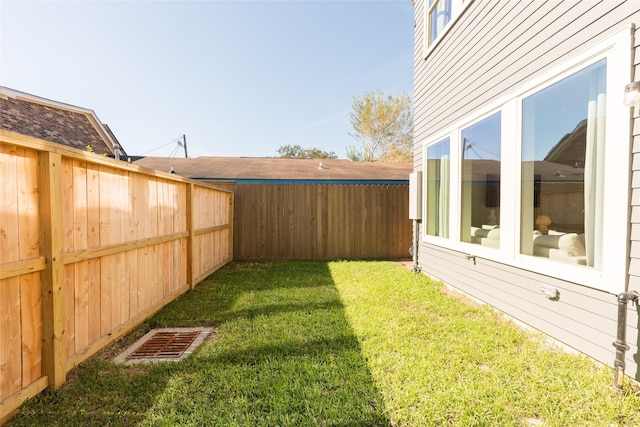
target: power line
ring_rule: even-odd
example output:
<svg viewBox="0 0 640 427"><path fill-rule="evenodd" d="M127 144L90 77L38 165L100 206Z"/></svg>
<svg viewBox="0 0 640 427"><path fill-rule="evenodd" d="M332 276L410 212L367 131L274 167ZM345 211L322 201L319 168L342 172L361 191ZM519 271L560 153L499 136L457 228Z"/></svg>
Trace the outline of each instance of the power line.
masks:
<svg viewBox="0 0 640 427"><path fill-rule="evenodd" d="M145 154L152 152L170 145L175 143L175 141L171 141L171 142L158 147L154 148L143 153L141 153L142 155Z"/></svg>

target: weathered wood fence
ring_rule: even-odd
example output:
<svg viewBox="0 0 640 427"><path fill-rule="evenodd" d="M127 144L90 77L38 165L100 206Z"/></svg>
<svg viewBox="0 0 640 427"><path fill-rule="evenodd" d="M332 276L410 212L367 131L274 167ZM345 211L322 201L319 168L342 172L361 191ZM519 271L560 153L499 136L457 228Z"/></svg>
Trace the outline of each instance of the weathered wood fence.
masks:
<svg viewBox="0 0 640 427"><path fill-rule="evenodd" d="M63 384L70 369L122 335L233 258L233 193L164 173L150 171L136 166L39 140L0 130L0 424L6 421L22 402L47 388L58 388Z"/></svg>
<svg viewBox="0 0 640 427"><path fill-rule="evenodd" d="M234 259L397 259L409 257L409 249L412 244L412 224L408 217L409 193L408 184L371 184L243 183L225 183L218 180L215 185L233 190L235 195L234 232Z"/></svg>

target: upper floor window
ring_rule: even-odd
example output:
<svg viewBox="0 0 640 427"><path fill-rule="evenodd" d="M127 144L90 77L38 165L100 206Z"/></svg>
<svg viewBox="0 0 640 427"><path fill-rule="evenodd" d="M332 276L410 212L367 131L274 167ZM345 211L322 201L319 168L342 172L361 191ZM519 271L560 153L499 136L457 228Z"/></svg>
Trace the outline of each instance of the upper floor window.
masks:
<svg viewBox="0 0 640 427"><path fill-rule="evenodd" d="M429 10L428 14L429 30L429 44L431 45L444 30L451 19L452 0L429 0Z"/></svg>
<svg viewBox="0 0 640 427"><path fill-rule="evenodd" d="M424 23L425 53L428 52L429 48L435 44L436 40L440 39L455 20L461 13L465 6L471 2L468 0L425 0L424 7Z"/></svg>

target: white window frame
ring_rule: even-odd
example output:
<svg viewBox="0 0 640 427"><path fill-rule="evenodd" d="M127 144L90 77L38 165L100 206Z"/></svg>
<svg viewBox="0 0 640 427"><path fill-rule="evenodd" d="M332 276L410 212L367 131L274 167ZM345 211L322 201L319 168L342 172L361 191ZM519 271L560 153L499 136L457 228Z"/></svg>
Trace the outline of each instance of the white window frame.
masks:
<svg viewBox="0 0 640 427"><path fill-rule="evenodd" d="M579 54L528 82L517 90L498 99L429 139L423 143L423 156L428 146L450 137L450 202L449 239L427 235L423 227L422 242L432 244L530 271L616 294L624 290L628 253L630 173L629 123L630 111L622 102L624 85L629 82L631 66L630 43L630 31L626 29L612 36L590 49ZM534 256L520 254L521 188L522 100L527 97L605 58L607 62L606 140L604 185L605 189L603 235L602 248L604 257L601 271L584 266L577 266ZM500 219L501 236L499 249L491 248L460 241L461 196L460 169L461 156L460 135L463 129L498 111L502 113ZM423 162L423 177L427 176L425 162ZM426 205L423 205L423 219L426 212Z"/></svg>
<svg viewBox="0 0 640 427"><path fill-rule="evenodd" d="M434 41L430 41L431 27L431 21L429 18L430 11L435 8L437 1L434 0L434 4L430 6L429 4L429 0L423 0L422 16L423 22L423 57L426 59L433 50L444 37L466 9L474 0L451 0L451 18L444 28Z"/></svg>

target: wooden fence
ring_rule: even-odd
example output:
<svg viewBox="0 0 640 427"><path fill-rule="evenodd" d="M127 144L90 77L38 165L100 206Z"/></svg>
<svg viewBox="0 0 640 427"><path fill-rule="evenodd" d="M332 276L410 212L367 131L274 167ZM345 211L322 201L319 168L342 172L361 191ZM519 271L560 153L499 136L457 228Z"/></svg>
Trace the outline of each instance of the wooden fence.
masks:
<svg viewBox="0 0 640 427"><path fill-rule="evenodd" d="M6 421L22 402L47 388L57 389L65 382L67 371L121 336L172 300L233 258L233 193L164 173L150 171L122 162L9 132L0 130L0 424Z"/></svg>
<svg viewBox="0 0 640 427"><path fill-rule="evenodd" d="M226 183L218 181L214 184L235 192L234 235L234 259L395 259L410 257L408 250L412 244L412 224L408 217L409 193L408 184L334 184Z"/></svg>

